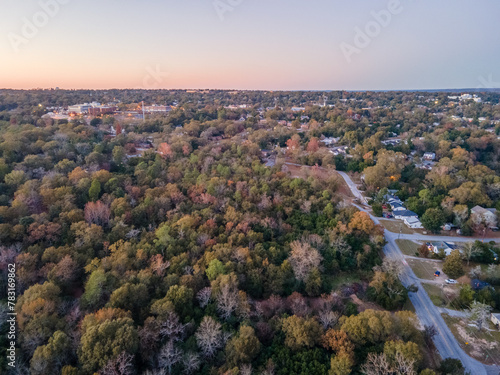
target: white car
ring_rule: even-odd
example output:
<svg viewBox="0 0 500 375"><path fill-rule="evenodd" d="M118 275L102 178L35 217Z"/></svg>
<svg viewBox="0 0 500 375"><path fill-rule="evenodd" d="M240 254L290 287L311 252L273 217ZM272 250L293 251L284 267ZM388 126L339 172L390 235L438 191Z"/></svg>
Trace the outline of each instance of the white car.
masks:
<svg viewBox="0 0 500 375"><path fill-rule="evenodd" d="M448 284L457 284L458 282L456 280L452 279L447 279L444 281Z"/></svg>

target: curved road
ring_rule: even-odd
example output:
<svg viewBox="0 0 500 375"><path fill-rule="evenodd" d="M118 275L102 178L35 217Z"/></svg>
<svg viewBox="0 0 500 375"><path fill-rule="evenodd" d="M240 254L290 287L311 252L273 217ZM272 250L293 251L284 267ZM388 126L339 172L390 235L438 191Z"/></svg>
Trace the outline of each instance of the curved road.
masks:
<svg viewBox="0 0 500 375"><path fill-rule="evenodd" d="M399 238L403 239L459 242L470 241L470 239L457 237L437 236L428 236L417 234L409 235L394 233L385 230L385 236L387 243L384 248L384 252L386 256L399 261L403 264L403 273L400 278L404 286L415 284L418 288L417 293L409 293L410 299L416 311L416 313L422 325L432 325L436 328L437 333L434 337L434 342L437 349L442 358L454 358L459 359L467 370L474 375L496 375L500 373L498 367L485 365L467 355L459 344L442 317L440 312L430 299L425 290L411 268L406 261L395 241ZM343 178L351 190L353 195L363 203L367 201L355 184L348 175L343 172L338 172ZM381 224L377 218L370 215L372 219L376 224ZM498 243L499 239L485 239L485 241L494 240ZM355 206L368 213L368 211L356 205Z"/></svg>

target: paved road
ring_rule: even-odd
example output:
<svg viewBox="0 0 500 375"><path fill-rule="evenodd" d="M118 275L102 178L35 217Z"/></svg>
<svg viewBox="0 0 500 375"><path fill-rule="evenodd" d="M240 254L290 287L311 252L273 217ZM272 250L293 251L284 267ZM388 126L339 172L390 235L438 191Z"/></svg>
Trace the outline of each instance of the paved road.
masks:
<svg viewBox="0 0 500 375"><path fill-rule="evenodd" d="M366 198L362 194L357 187L357 183L356 185L352 180L345 172L337 171L338 174L342 176L345 182L346 182L355 198L359 199L363 204L367 204Z"/></svg>
<svg viewBox="0 0 500 375"><path fill-rule="evenodd" d="M481 238L459 237L460 236L455 237L451 236L435 235L426 235L416 233L418 234L401 234L400 237L402 239L406 239L416 241L432 241L457 242L469 242L478 240L484 242L489 242L491 241L499 243L500 242L500 238Z"/></svg>
<svg viewBox="0 0 500 375"><path fill-rule="evenodd" d="M440 312L432 302L413 271L404 258L404 256L395 241L398 239L399 233L393 233L386 230L385 233L387 244L384 248L385 255L390 258L401 261L404 270L401 279L403 285L408 286L415 283L419 290L415 293L409 293L410 299L415 307L416 313L422 325L433 325L437 329L437 334L434 338L435 345L442 358L456 358L460 360L466 369L474 375L499 374L499 368L492 366L487 366L472 358L463 351L442 317ZM413 240L450 241L452 237L454 242L458 242L456 237L413 235L405 235L401 234L400 238ZM354 196L358 197L361 193L357 187L347 174L339 172L351 189ZM370 215L375 223L379 225L379 219ZM356 205L359 208L366 212L367 210ZM361 202L366 202L363 198Z"/></svg>

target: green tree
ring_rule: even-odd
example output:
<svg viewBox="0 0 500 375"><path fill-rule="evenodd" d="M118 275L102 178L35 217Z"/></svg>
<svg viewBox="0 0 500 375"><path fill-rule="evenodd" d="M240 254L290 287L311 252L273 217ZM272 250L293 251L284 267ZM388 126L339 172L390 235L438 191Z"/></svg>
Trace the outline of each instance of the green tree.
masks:
<svg viewBox="0 0 500 375"><path fill-rule="evenodd" d="M226 352L228 361L235 365L241 363L250 363L259 353L262 345L256 336L253 328L248 326L240 326L238 334L229 341L226 346Z"/></svg>
<svg viewBox="0 0 500 375"><path fill-rule="evenodd" d="M89 190L89 196L90 200L94 201L94 202L98 200L101 192L101 186L100 182L96 179L94 179Z"/></svg>
<svg viewBox="0 0 500 375"><path fill-rule="evenodd" d="M340 318L341 329L347 333L349 337L355 344L364 345L367 343L376 343L385 341L393 334L395 333L395 328L396 326L390 312L386 311L378 311L369 309L364 311L359 314L348 317L344 316Z"/></svg>
<svg viewBox="0 0 500 375"><path fill-rule="evenodd" d="M293 350L298 350L304 347L314 347L319 341L321 339L322 331L321 327L317 321L313 318L307 319L293 315L282 320L282 328L285 335L285 345L286 345Z"/></svg>
<svg viewBox="0 0 500 375"><path fill-rule="evenodd" d="M194 294L193 290L185 286L173 285L169 289L166 295L165 299L172 303L176 311L181 317L187 318L192 315L193 301Z"/></svg>
<svg viewBox="0 0 500 375"><path fill-rule="evenodd" d="M120 146L115 146L112 151L113 161L118 165L124 164L123 163L124 159L125 161L126 153L124 147Z"/></svg>
<svg viewBox="0 0 500 375"><path fill-rule="evenodd" d="M31 373L36 375L53 374L59 373L60 370L64 363L67 362L71 351L71 340L63 331L56 331L48 341L47 345L37 347L30 362Z"/></svg>
<svg viewBox="0 0 500 375"><path fill-rule="evenodd" d="M463 375L465 374L465 370L460 360L452 358L447 358L442 361L438 370L441 374L446 375Z"/></svg>
<svg viewBox="0 0 500 375"><path fill-rule="evenodd" d="M78 353L79 360L84 370L88 373L95 372L107 364L107 362L115 358L123 352L134 354L138 348L138 335L131 318L127 317L109 317L104 320L97 318L93 314L85 317L83 324L83 332Z"/></svg>
<svg viewBox="0 0 500 375"><path fill-rule="evenodd" d="M372 207L373 212L375 216L380 217L384 216L383 215L383 211L382 204L378 203L373 203L371 207Z"/></svg>
<svg viewBox="0 0 500 375"><path fill-rule="evenodd" d="M462 258L459 250L453 250L450 255L446 257L443 267L443 272L449 276L449 277L454 279L458 278L464 274L464 270Z"/></svg>
<svg viewBox="0 0 500 375"><path fill-rule="evenodd" d="M141 309L147 306L149 299L150 299L147 287L143 284L135 284L127 283L115 290L111 295L109 303L111 307L124 309L132 312L137 315Z"/></svg>
<svg viewBox="0 0 500 375"><path fill-rule="evenodd" d="M101 269L97 269L91 273L85 285L85 291L81 298L82 305L94 308L98 308L102 306L107 293L109 288L109 281L108 276L105 271Z"/></svg>
<svg viewBox="0 0 500 375"><path fill-rule="evenodd" d="M352 366L354 365L353 361L349 355L345 353L339 353L339 354L331 358L331 362L330 369L327 375L347 375L351 374L352 370Z"/></svg>
<svg viewBox="0 0 500 375"><path fill-rule="evenodd" d="M426 229L434 233L439 233L442 227L445 223L445 216L442 210L435 208L428 208L422 217L421 216L421 221L425 229Z"/></svg>
<svg viewBox="0 0 500 375"><path fill-rule="evenodd" d="M418 367L421 362L423 358L418 345L412 341L404 342L400 340L396 341L387 341L384 345L384 353L390 361L395 362L397 354L401 355L406 359L410 361L415 361L415 366Z"/></svg>
<svg viewBox="0 0 500 375"><path fill-rule="evenodd" d="M217 259L213 259L209 264L205 272L209 280L212 281L216 279L219 275L226 274L226 269L222 262L221 261Z"/></svg>

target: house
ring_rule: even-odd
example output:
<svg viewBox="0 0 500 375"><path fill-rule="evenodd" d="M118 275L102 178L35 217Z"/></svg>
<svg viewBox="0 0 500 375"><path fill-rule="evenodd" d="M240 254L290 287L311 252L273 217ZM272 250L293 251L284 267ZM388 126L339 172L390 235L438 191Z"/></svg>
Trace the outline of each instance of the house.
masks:
<svg viewBox="0 0 500 375"><path fill-rule="evenodd" d="M450 231L455 228L457 227L453 224L451 223L447 223L442 226L442 230L446 231Z"/></svg>
<svg viewBox="0 0 500 375"><path fill-rule="evenodd" d="M410 228L415 229L422 229L423 227L423 226L419 219L414 217L409 217L404 219L404 223Z"/></svg>
<svg viewBox="0 0 500 375"><path fill-rule="evenodd" d="M336 156L339 155L345 155L347 154L348 146L337 146L339 147L334 147L329 150L329 152Z"/></svg>
<svg viewBox="0 0 500 375"><path fill-rule="evenodd" d="M329 146L334 144L338 142L340 139L341 138L327 137L329 138L325 138L319 141L324 144L326 145L324 146Z"/></svg>
<svg viewBox="0 0 500 375"><path fill-rule="evenodd" d="M434 254L439 254L442 250L446 256L450 255L452 251L458 249L458 246L453 243L449 242L439 241L438 242L434 242L428 243L427 244L429 251L436 253Z"/></svg>
<svg viewBox="0 0 500 375"><path fill-rule="evenodd" d="M436 159L436 154L432 152L426 152L425 154L424 152L423 158L424 160L433 161Z"/></svg>
<svg viewBox="0 0 500 375"><path fill-rule="evenodd" d="M490 287L491 285L489 283L482 281L478 279L472 279L471 282L471 286L475 291L479 291L487 287Z"/></svg>
<svg viewBox="0 0 500 375"><path fill-rule="evenodd" d="M395 213L395 211L399 211L406 210L406 209L401 203L397 202L392 202L394 203L390 203L391 208Z"/></svg>
<svg viewBox="0 0 500 375"><path fill-rule="evenodd" d="M491 322L495 325L497 329L500 329L500 313L491 313Z"/></svg>
<svg viewBox="0 0 500 375"><path fill-rule="evenodd" d="M407 218L414 218L418 219L418 215L412 211L408 210L399 210L393 212L395 220L396 219L403 220Z"/></svg>
<svg viewBox="0 0 500 375"><path fill-rule="evenodd" d="M473 222L478 223L483 223L489 228L493 228L497 227L497 218L496 209L492 208L484 208L480 206L476 206L471 209L471 218Z"/></svg>
<svg viewBox="0 0 500 375"><path fill-rule="evenodd" d="M391 205L397 203L403 205L403 202L396 196L392 194L386 194L384 197L384 198L390 206Z"/></svg>

